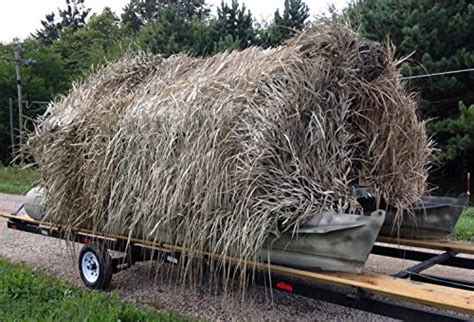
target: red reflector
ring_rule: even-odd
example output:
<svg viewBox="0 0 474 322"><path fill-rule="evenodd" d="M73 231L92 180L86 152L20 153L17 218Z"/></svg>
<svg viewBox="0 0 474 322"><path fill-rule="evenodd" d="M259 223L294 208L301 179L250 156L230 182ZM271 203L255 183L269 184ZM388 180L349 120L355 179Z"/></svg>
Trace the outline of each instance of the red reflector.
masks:
<svg viewBox="0 0 474 322"><path fill-rule="evenodd" d="M9 228L14 229L18 229L17 225L15 224L10 224Z"/></svg>
<svg viewBox="0 0 474 322"><path fill-rule="evenodd" d="M83 237L82 239L82 243L85 244L90 244L92 243L92 239L88 237Z"/></svg>
<svg viewBox="0 0 474 322"><path fill-rule="evenodd" d="M277 289L278 288L289 292L293 292L293 287L289 284L286 283L282 281L278 282L276 284Z"/></svg>

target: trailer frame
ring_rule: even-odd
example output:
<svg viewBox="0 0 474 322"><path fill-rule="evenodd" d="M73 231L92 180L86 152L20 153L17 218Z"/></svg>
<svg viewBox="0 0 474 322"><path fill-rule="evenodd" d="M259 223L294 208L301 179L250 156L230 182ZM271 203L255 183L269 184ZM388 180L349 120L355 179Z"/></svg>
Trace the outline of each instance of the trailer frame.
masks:
<svg viewBox="0 0 474 322"><path fill-rule="evenodd" d="M331 281L331 273L318 273L318 280L309 277L317 273L307 272L308 279L303 271L299 271L298 276L287 273L285 268L276 269L276 265L266 265L267 269L258 269L254 275L256 284L276 289L281 291L385 316L410 321L468 321L474 318L474 304L459 311L408 301L402 297L393 296L387 297L365 290L349 280L342 287ZM179 247L173 248L166 245L135 240L122 236L115 236L84 230L76 230L73 235L67 235L59 227L29 219L15 213L10 215L0 215L7 219L7 228L49 237L68 240L86 245L98 244L105 246L107 250L123 253L123 257L113 258L110 262L112 275L130 267L136 263L153 259L157 252L164 252L166 261L174 264L183 259ZM474 258L456 256L462 253L455 247L456 251L447 247L441 255L420 250L407 249L399 245L375 244L371 254L396 258L402 258L419 261L419 264L392 275L398 280L410 279L428 285L436 285L472 295L467 303L471 303L470 299L474 299L474 281L466 281L437 277L421 273L426 269L438 265L442 265L474 270ZM109 285L101 285L100 289L105 288ZM472 254L474 254L474 245L472 245ZM288 268L288 272L296 270Z"/></svg>

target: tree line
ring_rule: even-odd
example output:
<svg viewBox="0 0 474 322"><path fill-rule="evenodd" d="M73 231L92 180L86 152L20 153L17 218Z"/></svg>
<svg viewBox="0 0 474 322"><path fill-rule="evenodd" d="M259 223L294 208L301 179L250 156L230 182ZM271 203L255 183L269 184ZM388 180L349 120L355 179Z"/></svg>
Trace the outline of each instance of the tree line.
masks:
<svg viewBox="0 0 474 322"><path fill-rule="evenodd" d="M276 10L271 21L257 21L246 5L235 0L221 3L214 14L205 0L130 0L119 17L107 7L100 13L92 13L84 0L65 0L64 7L45 16L41 23L42 27L31 34L21 45L22 57L35 60L35 64L22 67L24 94L26 101L49 101L68 91L72 82L83 78L93 67L114 60L131 51L145 51L166 56L182 52L196 56L208 56L226 50L243 49L251 46L272 47L279 45L310 23L309 6L302 0L282 0L283 10ZM474 5L472 1L460 0L453 2L434 2L427 0L360 0L349 3L338 18L358 29L365 37L379 41L390 41L394 43L399 57L411 55L402 70L403 76L413 76L436 72L474 68ZM429 132L438 143L437 164L432 172L437 183L444 184L443 180L457 178L467 171L474 171L474 73L467 72L427 78L416 78L407 81L407 86L419 93L420 117L427 119ZM10 161L10 148L8 98L16 96L15 66L10 62L0 60L0 140L1 162L6 163ZM31 103L23 110L26 116L32 118L44 111L45 105ZM0 56L13 57L12 44L0 44Z"/></svg>

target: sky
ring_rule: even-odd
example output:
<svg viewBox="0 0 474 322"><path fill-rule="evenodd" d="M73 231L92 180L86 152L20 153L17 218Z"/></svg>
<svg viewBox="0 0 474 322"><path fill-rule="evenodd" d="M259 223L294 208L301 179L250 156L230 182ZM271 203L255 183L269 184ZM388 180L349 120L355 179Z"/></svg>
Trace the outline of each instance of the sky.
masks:
<svg viewBox="0 0 474 322"><path fill-rule="evenodd" d="M33 32L41 27L40 21L50 12L57 12L58 7L65 8L65 0L0 0L0 42L9 42L15 38L23 39ZM283 7L284 0L239 0L240 3L245 3L247 8L251 10L252 14L260 21L264 19L271 20L275 9ZM85 0L86 6L92 8L92 12L100 13L104 7L109 6L116 14L120 15L123 7L131 0ZM345 7L347 0L305 0L311 11L311 15L319 15L326 12L329 4L333 4L337 9L341 9ZM221 0L207 0L207 3L215 8L220 4ZM225 0L225 2L231 2L231 0Z"/></svg>

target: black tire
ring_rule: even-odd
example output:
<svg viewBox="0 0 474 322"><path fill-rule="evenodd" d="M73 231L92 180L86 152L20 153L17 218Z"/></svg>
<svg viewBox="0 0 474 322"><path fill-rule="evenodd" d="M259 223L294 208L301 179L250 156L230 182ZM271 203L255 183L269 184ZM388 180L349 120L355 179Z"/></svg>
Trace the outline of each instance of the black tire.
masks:
<svg viewBox="0 0 474 322"><path fill-rule="evenodd" d="M108 288L112 278L113 270L111 257L106 247L103 245L92 243L94 244L84 245L81 249L78 260L78 265L81 278L85 286L91 289L100 289L104 290Z"/></svg>

